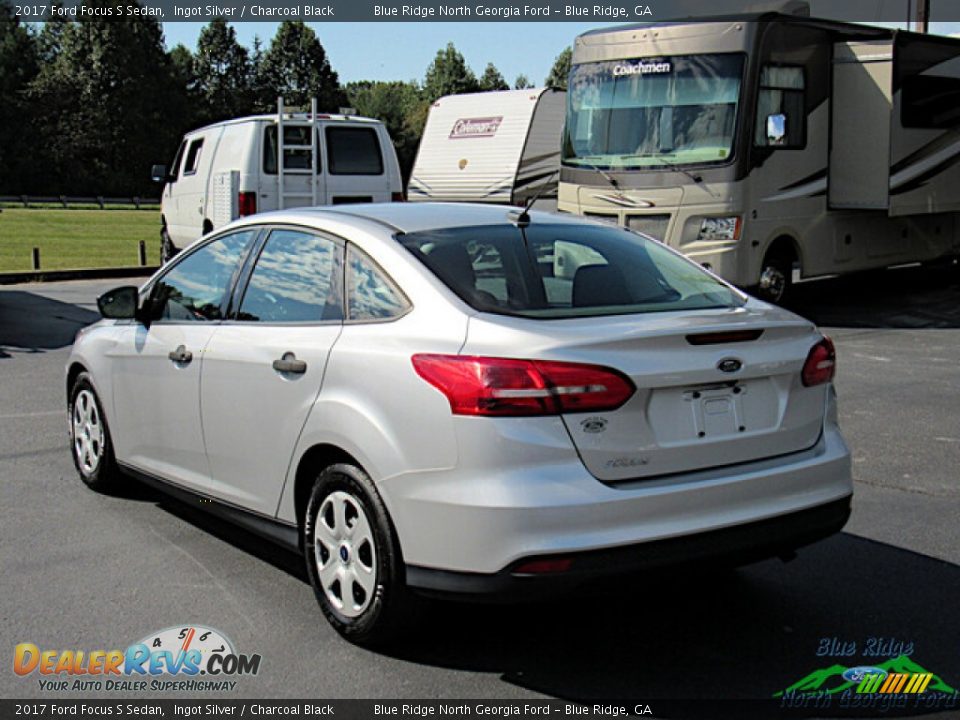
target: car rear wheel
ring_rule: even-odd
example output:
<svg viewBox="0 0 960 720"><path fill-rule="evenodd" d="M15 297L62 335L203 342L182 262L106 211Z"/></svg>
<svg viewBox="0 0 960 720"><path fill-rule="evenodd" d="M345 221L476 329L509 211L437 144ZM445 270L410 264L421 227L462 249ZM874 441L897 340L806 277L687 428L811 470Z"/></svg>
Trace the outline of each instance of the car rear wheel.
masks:
<svg viewBox="0 0 960 720"><path fill-rule="evenodd" d="M120 479L120 473L115 461L109 429L96 393L90 380L89 374L85 372L78 376L71 391L69 405L71 453L76 468L83 482L90 488L99 492L109 491L115 489Z"/></svg>
<svg viewBox="0 0 960 720"><path fill-rule="evenodd" d="M338 464L325 469L315 481L306 510L303 531L303 543L307 572L319 604L326 618L343 637L358 644L368 645L380 644L394 637L411 610L411 599L404 581L404 567L395 532L384 505L371 479L363 470L351 464Z"/></svg>

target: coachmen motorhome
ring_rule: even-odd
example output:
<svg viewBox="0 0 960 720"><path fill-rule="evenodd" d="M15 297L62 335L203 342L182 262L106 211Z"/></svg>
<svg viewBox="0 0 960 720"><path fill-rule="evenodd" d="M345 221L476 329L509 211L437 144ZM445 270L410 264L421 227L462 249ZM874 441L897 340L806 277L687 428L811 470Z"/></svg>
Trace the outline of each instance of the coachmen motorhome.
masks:
<svg viewBox="0 0 960 720"><path fill-rule="evenodd" d="M287 113L280 99L277 114L246 117L217 123L189 132L183 140L170 169L160 165L153 168L153 179L165 183L161 203L161 258L163 263L197 238L240 217L271 210L318 205L402 201L402 181L394 147L385 126L378 120L345 115L317 114L315 100L310 113Z"/></svg>
<svg viewBox="0 0 960 720"><path fill-rule="evenodd" d="M559 89L543 88L454 95L440 98L431 107L408 186L408 200L413 201L464 201L521 205L538 193L545 203L555 209L560 141L564 118L565 93ZM548 208L538 199L538 207Z"/></svg>
<svg viewBox="0 0 960 720"><path fill-rule="evenodd" d="M615 28L586 33L576 39L570 78L559 193L559 209L617 223L661 239L733 283L752 289L767 300L781 301L795 279L950 258L960 250L960 40L775 13Z"/></svg>

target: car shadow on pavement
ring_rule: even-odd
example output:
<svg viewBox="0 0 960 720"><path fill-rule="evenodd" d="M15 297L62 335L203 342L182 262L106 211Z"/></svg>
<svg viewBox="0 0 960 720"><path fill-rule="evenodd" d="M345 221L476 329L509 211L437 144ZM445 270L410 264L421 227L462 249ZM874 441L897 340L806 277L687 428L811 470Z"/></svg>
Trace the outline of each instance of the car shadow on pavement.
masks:
<svg viewBox="0 0 960 720"><path fill-rule="evenodd" d="M35 353L64 347L72 344L76 333L79 329L96 321L101 317L98 313L71 303L62 302L29 292L0 290L0 358L9 358L14 353Z"/></svg>
<svg viewBox="0 0 960 720"><path fill-rule="evenodd" d="M822 326L858 328L960 328L960 266L914 266L860 273L796 284L788 308Z"/></svg>
<svg viewBox="0 0 960 720"><path fill-rule="evenodd" d="M652 575L626 588L599 582L545 605L485 606L439 603L416 635L417 641L400 644L391 654L409 661L469 671L501 673L503 681L553 697L581 701L618 699L648 702L656 716L695 718L722 717L777 717L782 702L771 697L816 671L835 666L877 665L901 653L954 688L960 688L960 625L956 620L956 601L960 594L960 566L844 533L800 551L797 559L787 564L772 560L728 572L685 571ZM848 716L835 695L831 706L810 707L808 717ZM695 702L684 708L681 700L752 699L725 712L722 704ZM891 717L932 712L911 706L905 711L883 713ZM820 687L826 689L844 684L835 674Z"/></svg>
<svg viewBox="0 0 960 720"><path fill-rule="evenodd" d="M505 683L555 698L584 703L619 701L629 709L639 702L648 703L656 717L702 720L715 717L772 718L787 712L773 695L807 678L809 689L831 690L844 682L830 667L874 666L903 655L953 688L960 689L960 626L956 616L960 587L960 566L845 532L801 550L789 564L774 559L735 570L678 569L646 575L630 583L597 582L546 602L499 605L427 600L425 611L400 641L378 652L408 662L466 672L497 673ZM191 506L146 489L143 499L156 501L164 510L301 580L309 593L302 558ZM805 709L791 711L790 717L876 717L876 707L859 712L842 707L839 693ZM905 708L891 708L879 714L885 717L907 717L944 711L942 707L927 708L912 698Z"/></svg>

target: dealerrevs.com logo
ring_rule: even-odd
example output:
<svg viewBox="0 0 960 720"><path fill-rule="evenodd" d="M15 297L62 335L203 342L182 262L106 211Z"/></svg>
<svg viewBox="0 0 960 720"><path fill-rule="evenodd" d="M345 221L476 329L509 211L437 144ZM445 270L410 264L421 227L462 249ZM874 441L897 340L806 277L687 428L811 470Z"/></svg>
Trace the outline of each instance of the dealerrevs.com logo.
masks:
<svg viewBox="0 0 960 720"><path fill-rule="evenodd" d="M231 641L218 630L200 625L184 625L167 628L151 634L121 650L42 649L34 643L26 642L16 645L14 652L14 673L23 677L35 675L42 691L114 691L119 692L156 691L233 691L239 682L233 678L259 674L262 657L258 654L241 654L236 652Z"/></svg>

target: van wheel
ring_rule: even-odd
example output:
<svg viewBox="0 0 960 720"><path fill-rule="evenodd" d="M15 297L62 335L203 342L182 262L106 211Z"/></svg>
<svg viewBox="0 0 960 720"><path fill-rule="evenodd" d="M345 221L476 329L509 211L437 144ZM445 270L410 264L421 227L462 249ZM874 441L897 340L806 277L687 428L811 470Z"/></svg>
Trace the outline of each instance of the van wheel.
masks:
<svg viewBox="0 0 960 720"><path fill-rule="evenodd" d="M121 474L115 460L109 429L99 400L87 373L83 372L77 378L71 390L68 404L71 452L75 466L83 482L92 489L99 492L107 492L115 490L120 480Z"/></svg>
<svg viewBox="0 0 960 720"><path fill-rule="evenodd" d="M411 605L411 598L405 583L403 562L395 532L385 507L370 477L362 469L350 464L336 464L324 470L315 480L306 510L303 528L303 545L307 572L323 614L340 635L354 643L367 646L381 644L395 637Z"/></svg>
<svg viewBox="0 0 960 720"><path fill-rule="evenodd" d="M770 252L764 260L756 292L757 296L764 301L781 305L788 301L792 294L793 257L789 253L781 252Z"/></svg>
<svg viewBox="0 0 960 720"><path fill-rule="evenodd" d="M161 241L160 258L161 264L165 264L178 254L179 250L174 245L165 226L161 230Z"/></svg>

